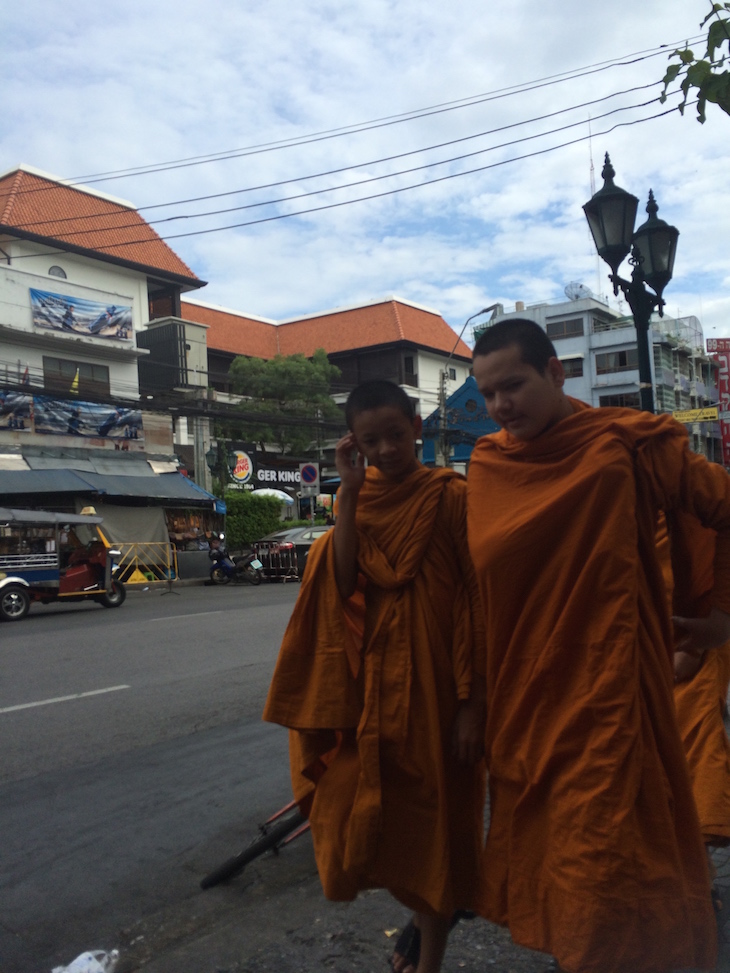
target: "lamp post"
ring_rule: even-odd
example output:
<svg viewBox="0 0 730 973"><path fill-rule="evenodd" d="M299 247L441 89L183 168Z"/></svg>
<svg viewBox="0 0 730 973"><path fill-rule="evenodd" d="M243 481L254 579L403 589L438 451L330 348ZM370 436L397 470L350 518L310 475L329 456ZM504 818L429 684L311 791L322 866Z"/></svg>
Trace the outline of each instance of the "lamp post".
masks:
<svg viewBox="0 0 730 973"><path fill-rule="evenodd" d="M219 481L220 486L221 500L223 497L225 489L225 485L228 481L228 475L235 469L237 461L237 457L235 453L226 451L225 443L218 441L215 446L212 445L205 454L206 463L211 473L217 476Z"/></svg>
<svg viewBox="0 0 730 973"><path fill-rule="evenodd" d="M605 184L583 207L599 255L613 270L609 277L613 284L615 296L621 290L630 306L636 326L641 408L645 411L654 412L654 402L651 365L650 319L654 308L662 316L665 303L662 297L663 289L672 277L679 231L657 217L658 207L650 189L646 210L650 217L634 232L634 225L638 204L638 198L613 184L615 173L607 152L602 175ZM618 276L618 267L630 251L633 270L630 282ZM652 288L654 295L646 289L645 284Z"/></svg>

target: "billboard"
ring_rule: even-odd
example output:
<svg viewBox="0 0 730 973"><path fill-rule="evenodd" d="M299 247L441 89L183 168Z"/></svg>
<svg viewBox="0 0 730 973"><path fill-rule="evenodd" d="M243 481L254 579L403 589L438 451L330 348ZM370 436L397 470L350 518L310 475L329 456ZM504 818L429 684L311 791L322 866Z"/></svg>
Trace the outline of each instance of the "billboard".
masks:
<svg viewBox="0 0 730 973"><path fill-rule="evenodd" d="M132 341L134 337L132 323L132 306L109 305L77 297L62 295L30 288L31 307L33 324L39 327L72 334L128 341Z"/></svg>
<svg viewBox="0 0 730 973"><path fill-rule="evenodd" d="M135 448L142 448L144 437L141 410L124 408L90 402L61 400L50 396L35 395L0 389L0 429L33 432L40 434L71 435L76 437L114 440L118 448L128 449L132 441Z"/></svg>

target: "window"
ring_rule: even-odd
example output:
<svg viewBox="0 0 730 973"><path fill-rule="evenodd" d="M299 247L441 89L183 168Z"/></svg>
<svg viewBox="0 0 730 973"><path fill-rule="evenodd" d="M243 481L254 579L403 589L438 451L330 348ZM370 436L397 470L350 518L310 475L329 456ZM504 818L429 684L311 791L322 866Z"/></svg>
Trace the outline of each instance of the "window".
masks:
<svg viewBox="0 0 730 973"><path fill-rule="evenodd" d="M410 386L417 387L418 385L418 379L414 370L415 366L415 361L414 356L408 355L403 357L403 365L404 373L403 384Z"/></svg>
<svg viewBox="0 0 730 973"><path fill-rule="evenodd" d="M64 279L68 278L65 272L59 265L54 265L49 268L48 275Z"/></svg>
<svg viewBox="0 0 730 973"><path fill-rule="evenodd" d="M448 372L448 376L449 380L456 380L456 369L452 367L449 367Z"/></svg>
<svg viewBox="0 0 730 973"><path fill-rule="evenodd" d="M583 318L575 318L577 319L564 320L546 323L546 331L547 335L551 340L577 336L582 336L584 332Z"/></svg>
<svg viewBox="0 0 730 973"><path fill-rule="evenodd" d="M583 376L583 358L578 357L561 360L565 373L566 378L575 378Z"/></svg>
<svg viewBox="0 0 730 973"><path fill-rule="evenodd" d="M640 408L640 397L639 393L627 393L620 394L600 396L599 401L599 406L635 408Z"/></svg>
<svg viewBox="0 0 730 973"><path fill-rule="evenodd" d="M630 370L638 368L638 352L636 348L626 350L597 354L595 358L596 366L596 375L602 375L617 372Z"/></svg>
<svg viewBox="0 0 730 973"><path fill-rule="evenodd" d="M103 397L108 398L110 394L109 379L109 371L107 366L43 356L44 387L47 392L58 394L66 397L70 394L77 394L80 399L89 396L93 398ZM74 383L78 374L78 390ZM72 383L74 387L72 392Z"/></svg>

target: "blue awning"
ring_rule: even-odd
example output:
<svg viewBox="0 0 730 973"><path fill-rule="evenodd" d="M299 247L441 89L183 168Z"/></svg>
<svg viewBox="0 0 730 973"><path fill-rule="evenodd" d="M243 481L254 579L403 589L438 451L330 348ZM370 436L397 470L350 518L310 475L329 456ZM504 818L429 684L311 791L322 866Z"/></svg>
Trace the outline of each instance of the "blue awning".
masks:
<svg viewBox="0 0 730 973"><path fill-rule="evenodd" d="M161 502L166 500L178 503L186 501L193 507L218 507L221 501L188 478L179 473L169 473L139 476L103 474L65 469L22 470L0 470L0 493L6 505L10 505L8 497L63 494L68 499L69 495L96 495L108 498L135 498Z"/></svg>

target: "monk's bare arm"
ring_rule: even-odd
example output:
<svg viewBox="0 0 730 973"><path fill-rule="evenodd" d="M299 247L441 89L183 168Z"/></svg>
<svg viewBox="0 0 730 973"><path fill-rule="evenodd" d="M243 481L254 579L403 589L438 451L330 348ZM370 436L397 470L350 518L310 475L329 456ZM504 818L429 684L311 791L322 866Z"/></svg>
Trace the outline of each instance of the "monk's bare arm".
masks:
<svg viewBox="0 0 730 973"><path fill-rule="evenodd" d="M340 596L344 599L351 597L356 588L358 573L358 539L355 518L359 493L365 478L364 457L358 450L354 437L350 432L338 442L335 451L335 462L341 483L338 493L337 517L334 529L334 542L335 578Z"/></svg>

